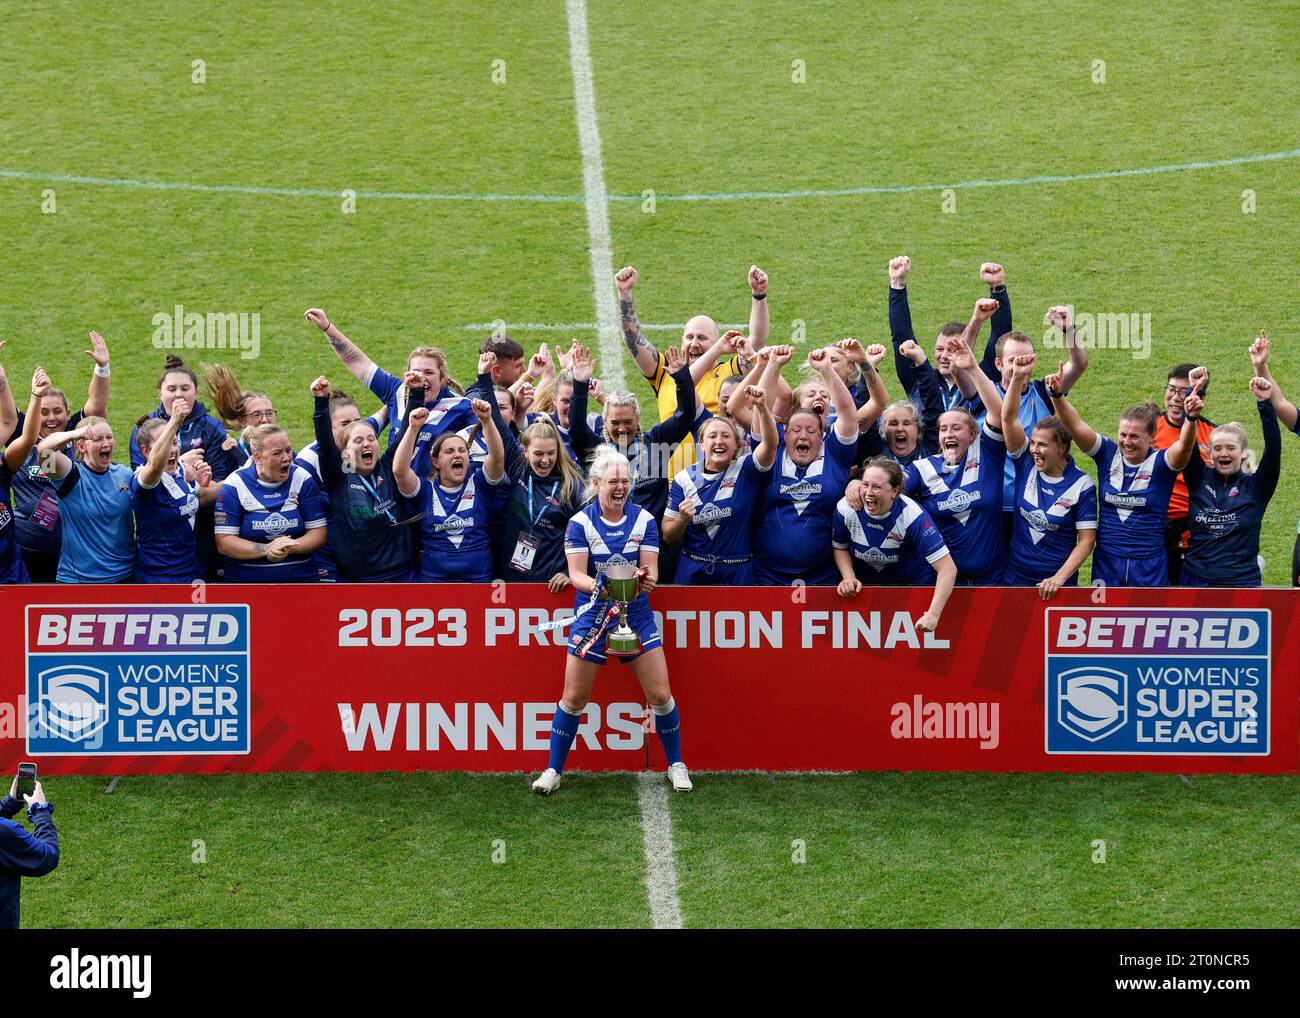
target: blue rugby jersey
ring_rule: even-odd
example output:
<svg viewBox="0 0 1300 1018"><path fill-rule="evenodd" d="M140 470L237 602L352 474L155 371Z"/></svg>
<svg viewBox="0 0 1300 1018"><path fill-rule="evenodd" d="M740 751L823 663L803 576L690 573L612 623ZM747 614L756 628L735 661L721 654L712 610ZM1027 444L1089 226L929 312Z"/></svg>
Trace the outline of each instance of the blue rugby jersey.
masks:
<svg viewBox="0 0 1300 1018"><path fill-rule="evenodd" d="M652 515L645 509L630 502L626 503L623 518L616 522L604 518L598 501L593 501L573 516L566 527L565 553L586 552L588 556L586 574L596 578L616 564L640 568L640 551L659 552L659 531ZM574 612L585 612L598 595L575 591ZM650 600L645 592L639 592L630 605L648 608Z"/></svg>
<svg viewBox="0 0 1300 1018"><path fill-rule="evenodd" d="M1078 531L1097 529L1097 499L1095 482L1068 458L1061 477L1049 477L1035 466L1027 445L1011 458L1016 471L1016 512L1010 549L1010 562L1017 573L1040 581L1052 577L1064 564L1076 547Z"/></svg>
<svg viewBox="0 0 1300 1018"><path fill-rule="evenodd" d="M678 473L672 482L665 518L679 517L681 503L692 496L699 504L683 538L683 553L697 558L735 564L753 556L753 519L772 468L762 469L751 455L743 455L721 472L706 473L701 461Z"/></svg>
<svg viewBox="0 0 1300 1018"><path fill-rule="evenodd" d="M271 486L258 479L255 465L250 464L228 476L219 493L215 515L215 533L233 535L253 542L267 544L279 536L300 538L310 529L325 527L327 522L317 483L303 467L293 465L285 482ZM275 563L265 559L243 560L223 556L225 579L229 582L314 582L319 578L314 553L295 553Z"/></svg>
<svg viewBox="0 0 1300 1018"><path fill-rule="evenodd" d="M98 473L84 464L72 460L70 472L54 484L59 499L62 524L62 545L57 580L62 583L115 583L128 581L132 575L135 559L135 544L130 495L131 468L113 462L104 473Z"/></svg>
<svg viewBox="0 0 1300 1018"><path fill-rule="evenodd" d="M865 585L896 585L933 586L935 582L935 564L950 554L937 527L926 511L915 501L899 493L887 514L875 517L864 509L854 511L844 498L836 505L832 547L849 551L853 558L855 575Z"/></svg>
<svg viewBox="0 0 1300 1018"><path fill-rule="evenodd" d="M1088 453L1097 465L1099 513L1098 547L1108 555L1136 559L1164 556L1164 532L1170 497L1178 473L1167 465L1166 450L1153 449L1141 464L1128 464L1115 441L1099 435L1097 442Z"/></svg>
<svg viewBox="0 0 1300 1018"><path fill-rule="evenodd" d="M500 497L505 476L494 483L485 477L482 466L473 466L458 489L447 491L433 478L421 476L419 489L413 496L404 496L411 514L418 517L420 529L420 582L490 582L494 576L491 543L492 518Z"/></svg>
<svg viewBox="0 0 1300 1018"><path fill-rule="evenodd" d="M458 431L476 424L470 401L444 386L435 399L423 402L431 412L417 439L411 468L419 477L427 477L432 471L430 451L435 439L446 431ZM394 447L400 440L405 427L408 391L403 380L372 364L363 383L388 407L389 445Z"/></svg>
<svg viewBox="0 0 1300 1018"><path fill-rule="evenodd" d="M198 487L186 481L182 467L173 474L163 473L156 485L147 488L140 479L144 468L135 469L130 482L131 504L135 519L137 540L134 580L141 583L189 583L204 576L197 555L195 522L199 506Z"/></svg>
<svg viewBox="0 0 1300 1018"><path fill-rule="evenodd" d="M833 584L837 582L831 546L832 524L836 505L843 495L858 444L857 436L845 443L833 428L825 434L821 454L807 467L798 467L788 455L784 440L784 428L780 428L780 443L774 468L767 473L755 537L755 574L757 582L764 585L784 585L799 579L811 584Z"/></svg>
<svg viewBox="0 0 1300 1018"><path fill-rule="evenodd" d="M949 466L940 454L916 460L907 469L903 492L917 500L938 526L962 577L980 576L1004 563L1006 552L1002 513L1002 480L1007 451L1002 434L986 423L962 460Z"/></svg>
<svg viewBox="0 0 1300 1018"><path fill-rule="evenodd" d="M212 469L214 481L221 481L240 466L245 457L236 450L227 450L223 447L227 437L226 430L219 420L212 416L202 402L194 402L189 415L179 429L177 440L182 455L196 448L204 449L204 460ZM132 431L130 442L130 461L133 468L145 465L146 459L138 444L138 424ZM152 418L168 420L170 416L161 404L148 415Z"/></svg>
<svg viewBox="0 0 1300 1018"><path fill-rule="evenodd" d="M1280 479L1281 435L1275 409L1269 400L1256 402L1264 438L1264 450L1255 473L1238 472L1226 478L1195 454L1183 472L1190 495L1188 521L1190 538L1182 575L1190 585L1217 587L1233 586L1258 587L1262 581L1258 560L1260 535L1264 514Z"/></svg>

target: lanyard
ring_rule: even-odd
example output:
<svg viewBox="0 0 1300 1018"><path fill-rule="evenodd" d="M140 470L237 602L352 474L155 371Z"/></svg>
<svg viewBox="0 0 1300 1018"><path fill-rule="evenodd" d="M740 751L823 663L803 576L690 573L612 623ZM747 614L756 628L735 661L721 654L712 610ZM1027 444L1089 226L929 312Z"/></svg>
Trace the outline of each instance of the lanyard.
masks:
<svg viewBox="0 0 1300 1018"><path fill-rule="evenodd" d="M357 474L364 487L373 495L377 506L379 504L380 498L377 492L377 488L369 478L363 475ZM390 509L385 509L384 513L392 523L398 522Z"/></svg>
<svg viewBox="0 0 1300 1018"><path fill-rule="evenodd" d="M528 482L528 514L530 522L529 530L532 531L545 513L548 505L553 501L560 485L560 481L554 482L551 490L543 504L541 510L534 516L533 512L534 496L533 498L534 478L530 476Z"/></svg>

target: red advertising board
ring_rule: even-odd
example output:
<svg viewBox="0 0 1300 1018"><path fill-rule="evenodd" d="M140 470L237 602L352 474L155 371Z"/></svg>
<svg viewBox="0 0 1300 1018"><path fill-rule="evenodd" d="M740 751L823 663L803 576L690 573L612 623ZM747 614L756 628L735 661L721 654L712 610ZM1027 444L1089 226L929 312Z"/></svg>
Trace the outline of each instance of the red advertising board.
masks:
<svg viewBox="0 0 1300 1018"><path fill-rule="evenodd" d="M664 588L653 592L674 692L681 709L684 757L692 769L1259 772L1297 771L1300 682L1300 593L1287 590L1065 590L1046 605L1029 589L955 590L936 634L917 634L912 624L929 603L929 590L869 589L847 601L828 588ZM538 624L571 614L572 599L535 585L409 585L26 587L0 588L0 773L29 757L53 774L423 770L536 771L545 766L550 717L563 686L565 631L537 632ZM627 668L613 661L602 669L569 765L572 770L634 770L665 765L638 687Z"/></svg>

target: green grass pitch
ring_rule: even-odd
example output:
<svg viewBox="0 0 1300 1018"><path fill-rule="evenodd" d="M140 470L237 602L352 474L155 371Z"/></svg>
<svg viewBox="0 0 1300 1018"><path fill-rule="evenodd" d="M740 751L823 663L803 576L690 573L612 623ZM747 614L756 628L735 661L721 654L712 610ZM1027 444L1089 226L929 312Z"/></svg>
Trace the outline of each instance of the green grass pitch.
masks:
<svg viewBox="0 0 1300 1018"><path fill-rule="evenodd" d="M910 254L913 320L927 347L939 323L970 314L981 260L1005 263L1019 326L1036 337L1048 305L1151 316L1150 357L1096 349L1075 403L1106 434L1125 405L1160 395L1168 366L1189 359L1211 367L1210 418L1242 421L1258 445L1245 348L1261 327L1274 338L1273 372L1291 396L1300 394L1295 266L1300 263L1300 158L1240 159L1295 151L1300 84L1296 3L996 5L665 2L643 9L594 0L587 11L614 262L638 266L641 321L674 324L699 311L743 321L751 261L770 272L774 339L886 341L887 259ZM114 356L111 410L123 461L130 422L153 407L164 352L151 343L153 315L173 309L260 314L260 356L193 350L187 360L227 360L247 387L269 392L297 443L310 441L308 384L318 373L358 390L301 312L319 305L376 361L395 370L415 344L443 346L458 378L471 375L482 323L585 323L596 319L565 5L218 3L203 6L96 1L0 7L0 335L4 364L18 394L38 361L78 403L89 376L86 331L103 332ZM1294 843L1296 778L1249 778L908 776L787 777L702 776L695 795L671 802L683 918L687 925L1294 925L1298 902L1285 845ZM29 925L642 925L649 922L634 778L577 776L554 802L533 801L520 778L448 776L127 779L108 797L99 778L51 781L68 852L58 872L24 889ZM1299 447L1285 434L1283 478L1264 525L1265 582L1286 584L1300 501ZM846 189L873 193L687 200L688 196ZM1074 176L1073 180L937 189L940 185ZM572 331L514 330L526 347ZM1190 164L1206 167L1105 177L1096 174ZM1107 862L1094 864L1092 841L1107 841ZM359 192L354 212L343 212L343 190Z"/></svg>

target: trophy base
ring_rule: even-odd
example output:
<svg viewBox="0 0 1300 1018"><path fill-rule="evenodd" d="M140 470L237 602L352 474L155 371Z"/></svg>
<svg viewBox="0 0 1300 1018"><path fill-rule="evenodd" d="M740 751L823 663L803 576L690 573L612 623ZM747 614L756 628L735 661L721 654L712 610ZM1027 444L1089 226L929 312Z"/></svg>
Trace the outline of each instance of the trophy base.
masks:
<svg viewBox="0 0 1300 1018"><path fill-rule="evenodd" d="M606 650L609 655L621 657L631 657L640 654L642 649L639 639L634 632L624 635L616 632L608 637L606 643Z"/></svg>

